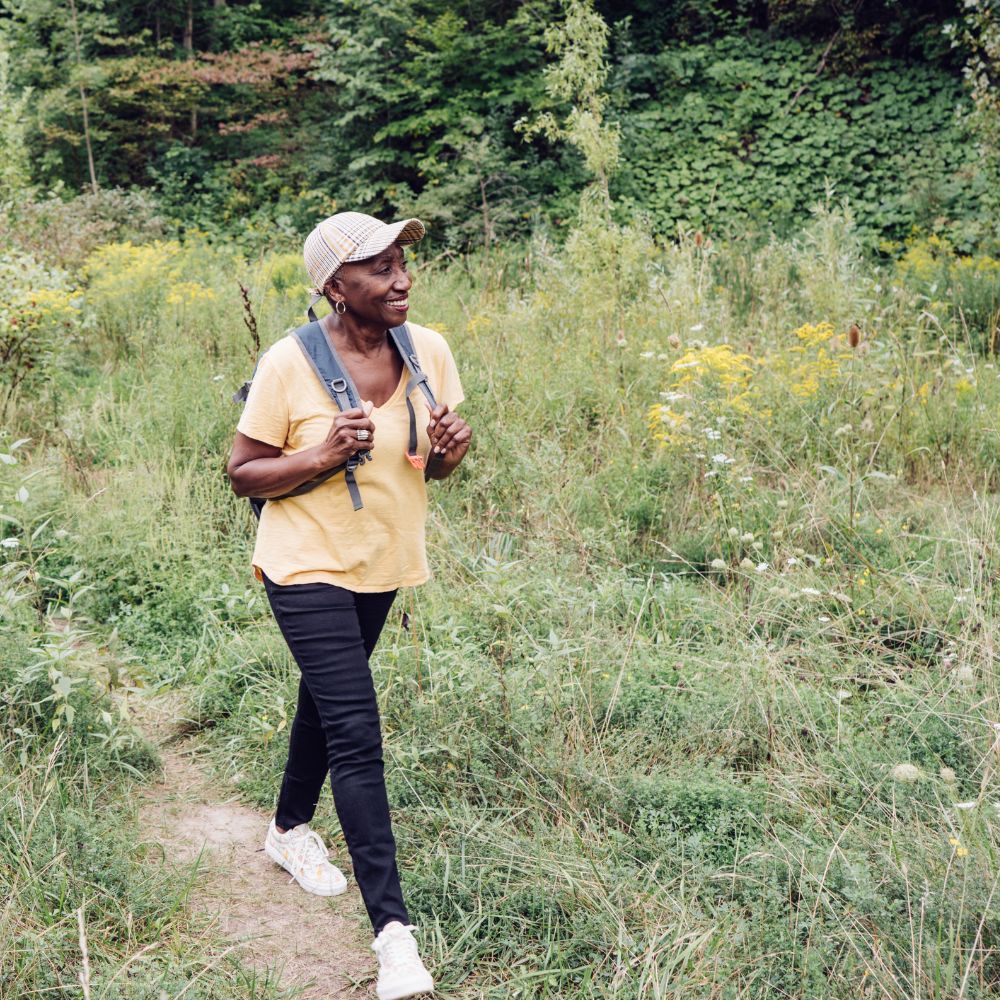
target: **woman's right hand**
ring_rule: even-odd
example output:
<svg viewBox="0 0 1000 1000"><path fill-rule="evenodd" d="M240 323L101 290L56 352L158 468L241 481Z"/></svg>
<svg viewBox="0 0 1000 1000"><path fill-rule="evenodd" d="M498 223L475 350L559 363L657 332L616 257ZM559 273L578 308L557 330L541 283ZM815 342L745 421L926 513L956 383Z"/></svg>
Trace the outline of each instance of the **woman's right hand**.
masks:
<svg viewBox="0 0 1000 1000"><path fill-rule="evenodd" d="M357 451L367 451L373 449L375 426L368 415L371 411L371 403L366 403L364 408L358 407L341 412L334 420L323 444L319 446L323 470L333 468L345 463ZM359 440L356 433L360 430L368 431L367 440Z"/></svg>

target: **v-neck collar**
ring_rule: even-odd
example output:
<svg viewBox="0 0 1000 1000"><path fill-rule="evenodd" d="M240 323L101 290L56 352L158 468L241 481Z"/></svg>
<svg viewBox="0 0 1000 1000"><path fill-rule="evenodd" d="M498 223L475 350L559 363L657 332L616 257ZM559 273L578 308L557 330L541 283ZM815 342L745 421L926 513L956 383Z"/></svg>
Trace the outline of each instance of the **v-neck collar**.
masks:
<svg viewBox="0 0 1000 1000"><path fill-rule="evenodd" d="M321 320L316 320L317 324L339 366L342 371L352 393L360 406L363 401L361 396L347 366L340 355L327 327ZM390 397L381 406L373 406L373 411L382 410L397 402L399 397L405 392L405 386L409 379L409 372L405 360L401 358L402 364L402 369L399 382ZM395 355L399 356L395 342L387 329L387 338Z"/></svg>

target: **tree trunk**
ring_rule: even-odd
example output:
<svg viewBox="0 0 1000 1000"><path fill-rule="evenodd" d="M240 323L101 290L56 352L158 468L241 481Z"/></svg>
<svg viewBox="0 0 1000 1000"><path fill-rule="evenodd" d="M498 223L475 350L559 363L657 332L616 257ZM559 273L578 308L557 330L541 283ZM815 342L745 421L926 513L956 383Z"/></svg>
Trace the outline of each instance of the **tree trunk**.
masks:
<svg viewBox="0 0 1000 1000"><path fill-rule="evenodd" d="M81 79L79 90L81 102L82 118L91 187L93 193L97 195L98 187L89 124L88 102L85 88ZM70 0L73 30L76 65L79 72L82 62L81 57L80 38L76 4L75 0Z"/></svg>
<svg viewBox="0 0 1000 1000"><path fill-rule="evenodd" d="M194 7L193 0L187 0L187 14L183 37L183 46L186 51L189 60L194 58L193 34L194 30ZM192 143L196 138L198 127L198 107L192 107L190 114L190 136Z"/></svg>

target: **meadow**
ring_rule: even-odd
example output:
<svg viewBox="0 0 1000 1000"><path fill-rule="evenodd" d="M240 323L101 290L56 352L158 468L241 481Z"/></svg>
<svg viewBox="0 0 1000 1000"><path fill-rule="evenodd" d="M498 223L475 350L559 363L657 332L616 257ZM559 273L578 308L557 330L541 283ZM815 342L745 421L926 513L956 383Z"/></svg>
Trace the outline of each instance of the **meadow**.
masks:
<svg viewBox="0 0 1000 1000"><path fill-rule="evenodd" d="M459 474L431 487L430 584L401 596L374 658L404 892L443 996L507 998L988 998L1000 991L1000 690L996 676L1000 379L995 353L1000 262L983 254L959 256L942 238L864 247L850 208L827 197L794 237L726 242L684 229L667 241L619 227L557 247L541 237L475 254L416 255L413 319L445 334L460 366L475 443ZM0 442L0 997L78 995L84 935L94 998L267 998L288 996L220 946L185 906L189 887L134 835L136 789L156 779L157 757L128 716L129 689L176 691L219 785L266 809L274 804L298 677L248 566L254 521L223 475L238 412L230 397L253 368L254 354L303 320L305 275L294 245L252 257L193 233L181 242L138 236L0 254L9 301L0 308L4 416ZM316 826L343 850L328 790Z"/></svg>

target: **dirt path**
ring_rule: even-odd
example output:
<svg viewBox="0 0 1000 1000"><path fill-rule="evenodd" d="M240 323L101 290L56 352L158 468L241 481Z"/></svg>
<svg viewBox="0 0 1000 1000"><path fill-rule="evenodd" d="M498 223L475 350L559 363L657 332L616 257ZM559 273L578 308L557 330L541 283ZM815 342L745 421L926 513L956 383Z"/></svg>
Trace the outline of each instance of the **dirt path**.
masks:
<svg viewBox="0 0 1000 1000"><path fill-rule="evenodd" d="M140 804L140 830L144 841L161 845L168 862L190 872L201 853L191 897L191 906L217 920L216 928L230 941L243 944L242 961L260 970L271 970L283 987L301 988L300 1000L327 1000L338 997L373 998L376 960L368 946L372 936L363 905L344 858L330 858L349 876L347 893L326 899L304 892L262 852L262 842L270 817L240 803L228 790L213 782L195 755L194 741L183 734L183 701L174 693L152 695L132 694L129 705L136 723L160 750L164 769L160 781L143 789Z"/></svg>

